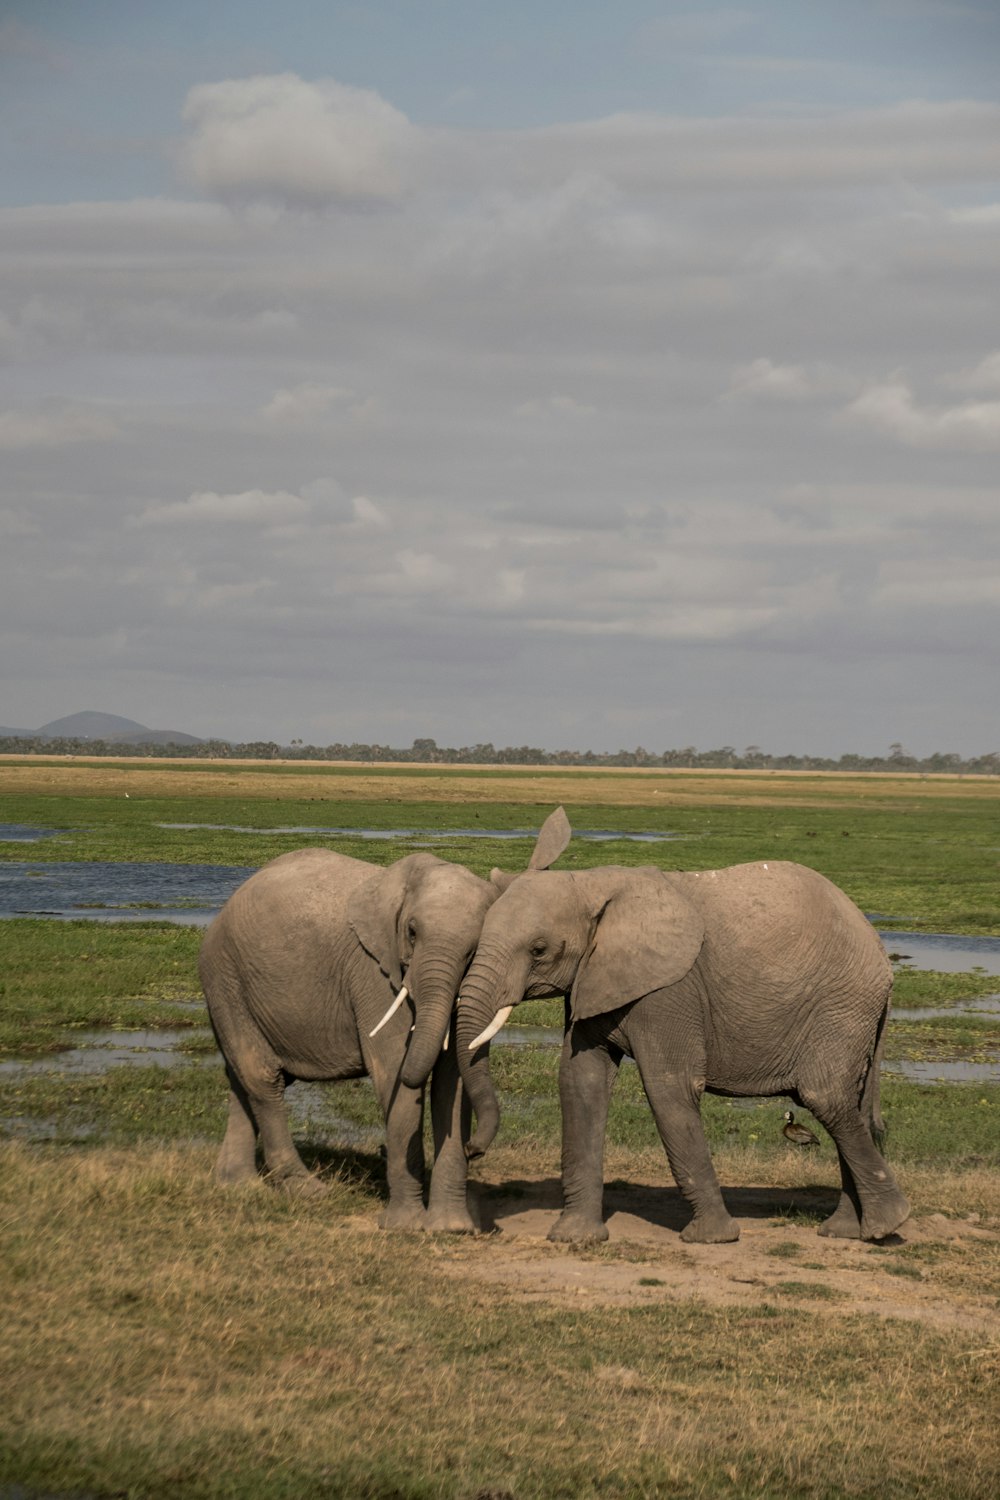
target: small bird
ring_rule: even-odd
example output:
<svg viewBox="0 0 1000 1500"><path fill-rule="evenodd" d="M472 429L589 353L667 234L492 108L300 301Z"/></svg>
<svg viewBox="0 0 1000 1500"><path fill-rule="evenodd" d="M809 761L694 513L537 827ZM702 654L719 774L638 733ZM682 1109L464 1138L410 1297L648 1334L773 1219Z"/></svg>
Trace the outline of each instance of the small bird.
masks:
<svg viewBox="0 0 1000 1500"><path fill-rule="evenodd" d="M787 1140L796 1145L806 1147L819 1145L819 1141L815 1134L808 1128L796 1122L793 1112L789 1110L785 1112L784 1117L785 1123L783 1127L783 1134Z"/></svg>

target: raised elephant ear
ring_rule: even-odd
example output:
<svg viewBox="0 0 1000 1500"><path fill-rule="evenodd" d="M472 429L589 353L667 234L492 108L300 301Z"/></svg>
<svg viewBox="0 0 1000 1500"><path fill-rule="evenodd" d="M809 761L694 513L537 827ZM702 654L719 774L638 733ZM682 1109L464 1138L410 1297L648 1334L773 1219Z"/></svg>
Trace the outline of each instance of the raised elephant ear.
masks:
<svg viewBox="0 0 1000 1500"><path fill-rule="evenodd" d="M572 829L564 809L561 805L546 819L539 831L534 849L527 865L528 870L537 870L548 869L564 851L571 840Z"/></svg>
<svg viewBox="0 0 1000 1500"><path fill-rule="evenodd" d="M540 829L526 870L547 870L567 848L572 836L572 828L561 804L545 821ZM501 892L506 891L522 872L507 872L494 867L490 875L490 883Z"/></svg>
<svg viewBox="0 0 1000 1500"><path fill-rule="evenodd" d="M677 982L690 970L700 951L705 933L701 916L692 905L655 871L617 871L609 887L604 871L595 871L596 882L589 893L591 910L597 921L591 947L579 966L570 997L573 1020L603 1014L655 990ZM591 883L588 876L572 876L586 892Z"/></svg>
<svg viewBox="0 0 1000 1500"><path fill-rule="evenodd" d="M349 924L363 947L377 962L397 991L402 983L402 976L399 937L399 921L404 901L415 880L419 878L421 866L429 860L427 855L410 855L383 869L379 869L355 891L348 903L347 913Z"/></svg>

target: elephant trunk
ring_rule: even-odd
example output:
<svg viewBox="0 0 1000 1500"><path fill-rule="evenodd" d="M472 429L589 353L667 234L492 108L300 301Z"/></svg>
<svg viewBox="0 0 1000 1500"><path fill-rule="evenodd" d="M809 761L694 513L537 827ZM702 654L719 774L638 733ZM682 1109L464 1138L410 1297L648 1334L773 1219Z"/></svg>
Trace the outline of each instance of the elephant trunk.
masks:
<svg viewBox="0 0 1000 1500"><path fill-rule="evenodd" d="M415 1028L401 1068L400 1079L405 1086L417 1088L425 1083L441 1051L448 1033L455 1000L465 967L465 955L450 956L437 950L427 957L415 954L406 974L406 986L413 997L416 1014Z"/></svg>
<svg viewBox="0 0 1000 1500"><path fill-rule="evenodd" d="M501 948L481 946L462 986L456 1026L457 1059L463 1084L476 1115L476 1128L466 1148L466 1154L471 1159L485 1153L495 1136L499 1125L499 1106L490 1071L488 1040L477 1047L472 1046L499 1016L498 1012L507 1011L523 998L528 966L526 962L513 973L510 959Z"/></svg>

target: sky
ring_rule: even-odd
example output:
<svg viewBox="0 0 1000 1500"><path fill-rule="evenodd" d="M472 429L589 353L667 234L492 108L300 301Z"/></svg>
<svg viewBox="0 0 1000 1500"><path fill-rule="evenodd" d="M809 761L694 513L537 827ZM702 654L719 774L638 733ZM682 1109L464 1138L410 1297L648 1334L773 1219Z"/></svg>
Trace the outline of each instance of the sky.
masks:
<svg viewBox="0 0 1000 1500"><path fill-rule="evenodd" d="M773 754L984 753L1000 749L1000 7L992 0L770 0L732 4L586 0L282 0L0 0L0 724L29 729L88 708L148 725L235 740L523 745L603 751L756 745Z"/></svg>

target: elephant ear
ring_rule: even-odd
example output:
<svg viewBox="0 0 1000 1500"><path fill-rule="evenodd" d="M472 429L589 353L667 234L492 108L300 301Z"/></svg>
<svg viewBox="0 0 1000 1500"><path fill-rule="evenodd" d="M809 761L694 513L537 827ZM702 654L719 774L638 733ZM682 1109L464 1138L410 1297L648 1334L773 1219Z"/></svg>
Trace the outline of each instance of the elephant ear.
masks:
<svg viewBox="0 0 1000 1500"><path fill-rule="evenodd" d="M420 873L420 865L428 861L427 855L410 855L376 872L356 890L349 901L347 911L349 924L362 946L377 962L397 991L402 984L399 926L403 903Z"/></svg>
<svg viewBox="0 0 1000 1500"><path fill-rule="evenodd" d="M572 1019L578 1020L602 1014L680 980L692 968L706 935L700 913L656 872L624 872L602 904L591 908L597 923L591 945L579 967L570 996Z"/></svg>
<svg viewBox="0 0 1000 1500"><path fill-rule="evenodd" d="M545 821L539 831L533 851L526 866L526 870L544 870L549 868L567 848L572 836L572 828L561 804ZM501 892L505 891L518 877L521 872L506 872L494 867L490 875L490 882Z"/></svg>
<svg viewBox="0 0 1000 1500"><path fill-rule="evenodd" d="M527 866L528 870L539 870L548 869L565 850L571 840L572 830L564 808L560 805L546 820L542 826L537 837L535 846Z"/></svg>

